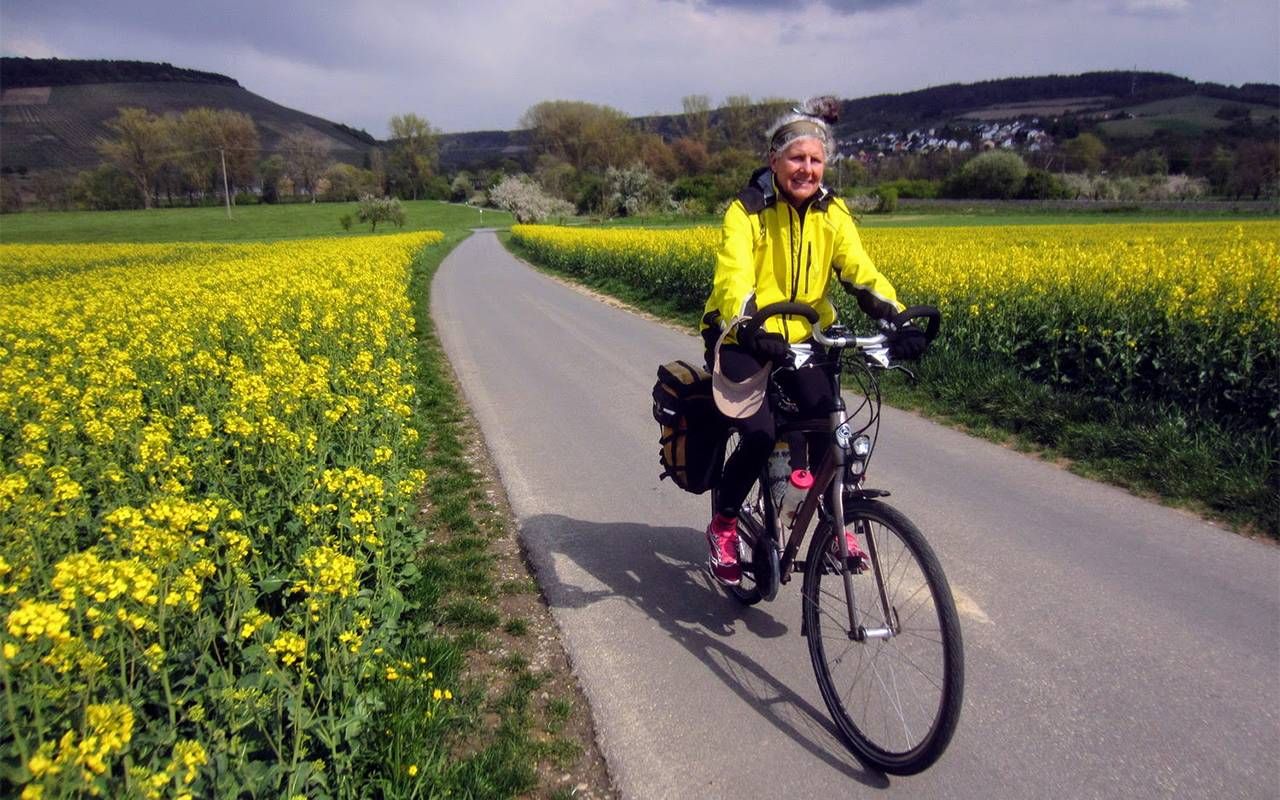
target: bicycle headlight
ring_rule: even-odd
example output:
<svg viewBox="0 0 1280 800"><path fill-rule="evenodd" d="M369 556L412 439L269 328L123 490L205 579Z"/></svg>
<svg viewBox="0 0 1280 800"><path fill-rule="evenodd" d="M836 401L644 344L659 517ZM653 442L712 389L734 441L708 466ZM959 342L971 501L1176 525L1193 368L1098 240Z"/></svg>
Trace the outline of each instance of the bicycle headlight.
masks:
<svg viewBox="0 0 1280 800"><path fill-rule="evenodd" d="M868 457L871 451L872 447L870 438L865 435L860 435L853 440L852 447L852 453L860 459L864 459Z"/></svg>

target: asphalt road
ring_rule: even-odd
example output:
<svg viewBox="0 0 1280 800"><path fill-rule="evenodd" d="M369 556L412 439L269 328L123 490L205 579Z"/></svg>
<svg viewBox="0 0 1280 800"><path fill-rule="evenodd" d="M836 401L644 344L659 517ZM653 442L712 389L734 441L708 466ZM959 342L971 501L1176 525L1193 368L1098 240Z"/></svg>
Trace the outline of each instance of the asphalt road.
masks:
<svg viewBox="0 0 1280 800"><path fill-rule="evenodd" d="M600 742L617 787L630 798L773 797L1049 798L1280 797L1280 548L1217 529L1197 518L1075 476L1052 465L903 413L887 409L869 483L892 490L891 502L919 524L939 554L961 606L967 673L965 703L955 740L939 763L918 777L891 778L864 768L832 733L800 633L799 577L773 602L745 610L715 587L702 570L708 502L657 478L657 429L650 415L650 392L659 362L701 356L697 339L569 289L511 258L491 233L481 232L462 243L444 262L432 288L432 317L497 463L542 586L595 715Z"/></svg>

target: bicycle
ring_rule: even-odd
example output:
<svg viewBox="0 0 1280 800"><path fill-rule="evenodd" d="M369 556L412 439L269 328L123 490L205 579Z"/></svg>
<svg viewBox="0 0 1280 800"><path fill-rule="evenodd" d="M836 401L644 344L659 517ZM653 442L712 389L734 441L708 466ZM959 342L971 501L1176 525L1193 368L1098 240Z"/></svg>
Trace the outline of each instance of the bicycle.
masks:
<svg viewBox="0 0 1280 800"><path fill-rule="evenodd" d="M938 559L919 530L903 514L881 500L890 492L865 486L866 469L878 438L881 398L877 372L890 367L886 335L856 337L840 325L819 332L816 312L806 304L776 303L756 312L744 325L757 328L777 313L808 318L816 342L827 349L824 365L833 383L833 407L825 418L801 419L775 378L781 367L770 377L769 402L774 404L778 440L793 432L828 435L830 444L813 473L815 481L801 503L789 532L780 525L766 468L739 510L739 558L743 573L740 585L724 587L745 606L774 598L793 572L803 572L801 635L805 637L823 700L844 741L857 756L886 773L908 775L927 769L941 756L954 734L962 702L964 673L961 632L954 600ZM846 361L856 367L863 400L851 416L839 391ZM900 323L927 317L926 338L935 337L940 319L937 309L917 307L902 313ZM843 531L851 527L866 543L865 558L851 558ZM804 560L796 559L814 515L818 520ZM732 453L737 433L733 433L726 454ZM712 492L713 514L718 508L716 490Z"/></svg>

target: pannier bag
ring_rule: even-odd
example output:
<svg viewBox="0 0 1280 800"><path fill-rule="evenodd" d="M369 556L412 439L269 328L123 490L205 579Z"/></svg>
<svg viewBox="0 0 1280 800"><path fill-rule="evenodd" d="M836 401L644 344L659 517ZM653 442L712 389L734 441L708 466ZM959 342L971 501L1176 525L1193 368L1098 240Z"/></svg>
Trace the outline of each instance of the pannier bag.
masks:
<svg viewBox="0 0 1280 800"><path fill-rule="evenodd" d="M717 409L712 394L712 380L709 372L681 359L659 366L653 393L653 416L660 426L660 460L663 478L670 477L676 485L688 492L702 494L717 484L720 477L728 431L728 422Z"/></svg>

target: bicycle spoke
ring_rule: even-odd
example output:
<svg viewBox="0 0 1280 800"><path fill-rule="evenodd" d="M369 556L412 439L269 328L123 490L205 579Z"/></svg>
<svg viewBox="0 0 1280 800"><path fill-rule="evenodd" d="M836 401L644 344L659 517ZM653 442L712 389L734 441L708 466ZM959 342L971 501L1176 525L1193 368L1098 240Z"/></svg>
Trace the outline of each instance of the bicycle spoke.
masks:
<svg viewBox="0 0 1280 800"><path fill-rule="evenodd" d="M909 658L898 652L897 659L910 666L918 672L938 690L942 692L943 688L940 683L936 682L932 675L931 675Z"/></svg>

